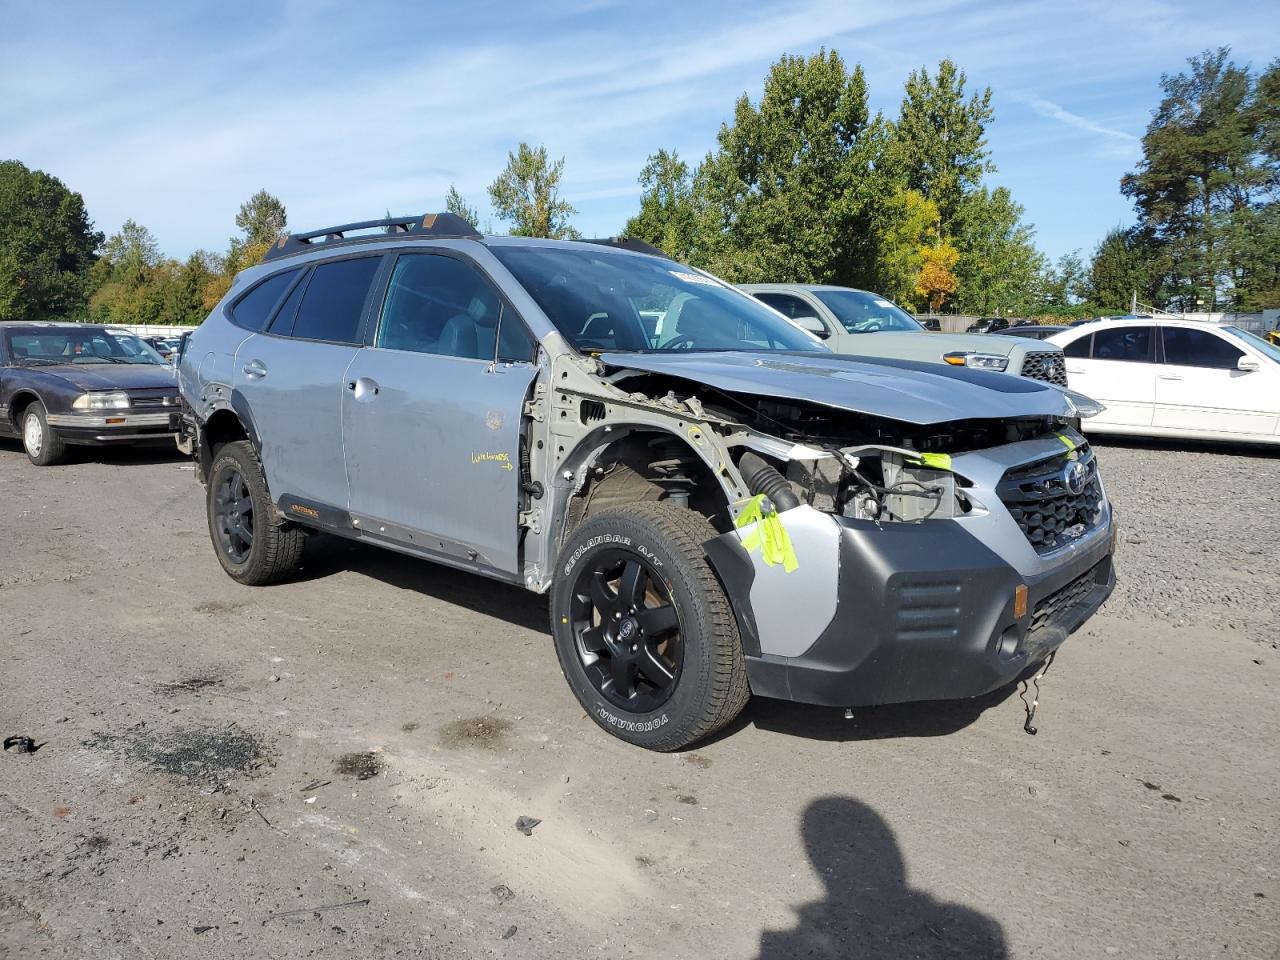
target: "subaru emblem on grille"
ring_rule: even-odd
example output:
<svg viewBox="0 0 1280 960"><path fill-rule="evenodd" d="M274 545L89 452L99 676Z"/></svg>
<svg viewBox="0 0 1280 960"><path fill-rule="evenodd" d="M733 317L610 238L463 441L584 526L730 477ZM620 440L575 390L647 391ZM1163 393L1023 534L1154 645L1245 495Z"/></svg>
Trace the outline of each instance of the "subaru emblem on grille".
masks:
<svg viewBox="0 0 1280 960"><path fill-rule="evenodd" d="M1088 471L1085 465L1078 461L1072 461L1064 470L1061 476L1063 484L1072 495L1080 495L1086 486Z"/></svg>

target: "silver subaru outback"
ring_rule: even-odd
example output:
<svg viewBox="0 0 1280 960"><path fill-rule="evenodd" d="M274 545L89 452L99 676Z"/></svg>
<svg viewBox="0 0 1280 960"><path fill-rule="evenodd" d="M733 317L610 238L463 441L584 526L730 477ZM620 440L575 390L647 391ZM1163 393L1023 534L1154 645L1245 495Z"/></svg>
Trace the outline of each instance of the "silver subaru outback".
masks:
<svg viewBox="0 0 1280 960"><path fill-rule="evenodd" d="M207 489L208 524L216 556L232 579L254 586L279 581L297 570L307 534L319 529L550 594L551 635L569 687L600 727L623 739L658 751L680 749L730 723L752 694L838 707L976 697L1036 672L1113 590L1113 520L1093 451L1070 425L1081 413L1067 391L1053 385L979 370L837 356L801 327L728 284L632 240L566 241L480 236L456 216L440 214L351 224L283 238L263 263L244 272L187 344L179 365L184 434Z"/></svg>

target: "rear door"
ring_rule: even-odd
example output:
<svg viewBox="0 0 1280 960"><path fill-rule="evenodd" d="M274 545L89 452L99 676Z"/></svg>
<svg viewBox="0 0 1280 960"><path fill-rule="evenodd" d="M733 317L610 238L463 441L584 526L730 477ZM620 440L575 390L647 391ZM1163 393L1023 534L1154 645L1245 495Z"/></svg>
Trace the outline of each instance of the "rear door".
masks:
<svg viewBox="0 0 1280 960"><path fill-rule="evenodd" d="M1156 382L1155 426L1209 436L1248 434L1273 435L1280 417L1280 394L1266 370L1242 371L1236 365L1247 353L1226 336L1212 329L1196 329L1178 326L1161 326L1160 330L1163 349Z"/></svg>
<svg viewBox="0 0 1280 960"><path fill-rule="evenodd" d="M373 282L383 260L381 254L366 254L317 263L294 286L266 330L248 339L238 349L234 369L235 401L244 405L260 439L260 456L273 499L291 498L312 504L347 509L348 491L343 453L342 400L346 372L358 352Z"/></svg>
<svg viewBox="0 0 1280 960"><path fill-rule="evenodd" d="M1152 424L1155 399L1155 331L1153 327L1124 325L1093 330L1063 346L1071 388L1103 403L1107 409L1087 422L1085 426L1148 427Z"/></svg>
<svg viewBox="0 0 1280 960"><path fill-rule="evenodd" d="M518 573L519 450L523 401L535 373L535 343L510 305L473 261L451 252L404 252L396 259L373 333L346 374L343 392L343 417L351 512L368 535L443 554L462 563L510 574Z"/></svg>

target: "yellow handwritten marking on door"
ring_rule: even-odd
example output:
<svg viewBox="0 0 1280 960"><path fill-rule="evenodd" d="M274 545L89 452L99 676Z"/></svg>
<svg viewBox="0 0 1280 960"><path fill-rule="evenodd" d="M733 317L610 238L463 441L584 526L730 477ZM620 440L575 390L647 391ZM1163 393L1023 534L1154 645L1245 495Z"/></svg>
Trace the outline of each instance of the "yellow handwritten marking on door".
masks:
<svg viewBox="0 0 1280 960"><path fill-rule="evenodd" d="M507 452L487 452L477 453L473 452L471 455L471 461L472 465L488 462L496 463L506 470L511 471L514 467Z"/></svg>

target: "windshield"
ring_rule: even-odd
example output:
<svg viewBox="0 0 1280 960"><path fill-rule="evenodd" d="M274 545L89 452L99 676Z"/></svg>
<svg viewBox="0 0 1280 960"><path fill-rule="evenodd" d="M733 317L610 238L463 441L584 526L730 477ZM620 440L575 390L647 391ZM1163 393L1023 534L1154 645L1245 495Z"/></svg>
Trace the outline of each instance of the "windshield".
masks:
<svg viewBox="0 0 1280 960"><path fill-rule="evenodd" d="M13 363L21 365L81 364L165 364L164 359L150 346L137 337L122 331L109 332L101 328L56 327L27 331L11 331L6 334L7 353Z"/></svg>
<svg viewBox="0 0 1280 960"><path fill-rule="evenodd" d="M857 290L818 290L813 293L834 315L848 333L867 333L887 331L899 331L922 332L925 328L908 314L890 301L878 295Z"/></svg>
<svg viewBox="0 0 1280 960"><path fill-rule="evenodd" d="M581 248L494 245L490 248L575 348L584 352L749 351L771 350L822 351L826 349L819 341L750 296L679 263L655 257L633 255L583 243Z"/></svg>
<svg viewBox="0 0 1280 960"><path fill-rule="evenodd" d="M1221 328L1232 333L1244 341L1250 346L1262 353L1275 362L1280 363L1280 348L1266 340L1252 333L1236 327L1226 326Z"/></svg>

